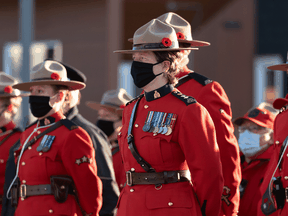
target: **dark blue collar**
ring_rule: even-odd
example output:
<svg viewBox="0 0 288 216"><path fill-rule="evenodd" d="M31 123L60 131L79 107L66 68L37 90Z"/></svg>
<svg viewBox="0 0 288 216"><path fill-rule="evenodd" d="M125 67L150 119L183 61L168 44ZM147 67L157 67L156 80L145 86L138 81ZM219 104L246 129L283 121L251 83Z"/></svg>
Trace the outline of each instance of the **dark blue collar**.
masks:
<svg viewBox="0 0 288 216"><path fill-rule="evenodd" d="M155 100L164 96L172 92L174 88L173 85L169 84L167 84L155 90L148 92L144 92L146 100L147 101L149 102Z"/></svg>

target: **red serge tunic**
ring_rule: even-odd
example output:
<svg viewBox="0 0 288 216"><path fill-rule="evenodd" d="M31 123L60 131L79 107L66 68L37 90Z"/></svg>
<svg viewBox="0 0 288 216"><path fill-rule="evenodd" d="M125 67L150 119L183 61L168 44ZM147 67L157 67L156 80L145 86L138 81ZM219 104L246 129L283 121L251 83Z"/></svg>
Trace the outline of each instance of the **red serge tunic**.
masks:
<svg viewBox="0 0 288 216"><path fill-rule="evenodd" d="M117 150L119 147L112 149L112 152L113 166L115 174L116 180L117 183L120 191L122 190L126 181L126 176L123 165L121 154L119 150Z"/></svg>
<svg viewBox="0 0 288 216"><path fill-rule="evenodd" d="M184 94L193 96L198 102L206 108L211 116L215 126L218 146L219 145L224 181L224 188L222 198L222 207L220 215L232 216L236 216L239 208L240 195L239 192L239 187L241 180L241 171L239 149L237 141L234 135L234 128L231 121L232 117L232 113L229 100L224 90L220 84L205 77L199 74L191 72L188 76L187 82L181 84L180 78L177 88ZM181 76L187 75L190 71L186 67L185 72L181 72ZM188 77L192 75L193 78Z"/></svg>
<svg viewBox="0 0 288 216"><path fill-rule="evenodd" d="M1 198L0 207L0 214L2 210L2 198L4 195L3 189L5 180L5 175L6 163L8 159L9 153L10 148L14 145L19 138L20 138L21 133L20 131L12 134L8 139L3 142L5 143L0 144L0 200ZM16 126L15 125L12 121L6 125L0 128L0 142L8 136Z"/></svg>
<svg viewBox="0 0 288 216"><path fill-rule="evenodd" d="M135 116L135 120L132 131L134 138L136 147L139 153L157 172L181 170L190 170L192 176L192 180L200 205L193 191L192 184L188 182L180 182L167 184L163 184L160 188L155 188L155 185L138 185L130 186L126 185L121 192L118 202L118 216L166 216L185 215L198 216L202 215L200 207L206 212L206 216L218 216L221 204L221 196L223 188L223 179L219 152L216 140L214 125L206 109L194 100L194 98L183 95L176 89L169 85L166 85L152 92L145 93L145 97L140 100ZM124 164L125 171L129 171L134 168L136 172L141 173L145 172L137 162L128 148L127 137L129 122L132 110L137 100L135 100L125 107L123 114L123 126L118 136L120 150ZM143 131L143 127L147 116L150 111L167 113L172 113L175 121L171 123L172 132L170 135L162 134L157 134Z"/></svg>
<svg viewBox="0 0 288 216"><path fill-rule="evenodd" d="M260 187L263 181L273 150L273 146L270 146L265 152L260 155L255 159L254 159L244 166L242 168L242 181L246 181L246 183L241 194L243 193L240 200L239 216L256 216L258 211L262 211L258 208L258 204L262 197L260 191Z"/></svg>
<svg viewBox="0 0 288 216"><path fill-rule="evenodd" d="M19 163L19 172L18 174L21 184L34 185L50 184L50 176L55 175L68 175L72 177L78 193L81 206L88 215L98 215L100 209L102 204L102 186L101 181L98 177L93 146L90 137L83 129L74 125L69 130L66 126L62 125L46 135L56 136L50 148L47 152L39 151L36 149L42 139L42 137L24 152ZM53 195L40 195L38 196L32 196L28 197L24 200L19 199L16 211L14 216L49 215L67 215L71 216L82 215L80 209L72 195L68 195L67 200L63 203L58 203L55 199ZM52 124L65 117L59 112L48 117L27 128L21 135L21 146L16 152L17 160L24 143L31 133L33 133L30 140L48 128L48 127L37 129L37 124L40 122L40 126Z"/></svg>

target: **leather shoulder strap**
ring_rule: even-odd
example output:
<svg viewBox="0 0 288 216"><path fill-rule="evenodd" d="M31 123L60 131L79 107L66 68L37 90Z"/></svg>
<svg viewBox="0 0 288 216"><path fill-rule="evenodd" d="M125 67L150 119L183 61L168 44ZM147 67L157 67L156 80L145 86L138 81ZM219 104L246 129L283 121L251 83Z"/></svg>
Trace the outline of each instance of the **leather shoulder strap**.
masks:
<svg viewBox="0 0 288 216"><path fill-rule="evenodd" d="M116 153L120 151L119 145L115 147L114 147L112 151L112 156L116 154Z"/></svg>
<svg viewBox="0 0 288 216"><path fill-rule="evenodd" d="M128 132L128 138L127 136L128 144L129 148L133 156L136 160L139 165L147 172L155 172L155 169L151 167L151 165L142 158L138 152L137 148L136 147L134 142L134 138L132 133L133 123L134 125L136 111L140 100L139 99L135 104L133 108L129 123Z"/></svg>
<svg viewBox="0 0 288 216"><path fill-rule="evenodd" d="M8 140L8 138L12 136L14 133L19 131L20 132L22 131L18 128L14 128L11 132L12 133L9 133L2 141L1 139L0 146L7 140Z"/></svg>
<svg viewBox="0 0 288 216"><path fill-rule="evenodd" d="M193 79L202 85L205 86L208 84L213 82L214 81L200 74L193 72L194 73L190 73L184 76L179 79L177 85L175 86L176 88L183 84L191 79Z"/></svg>

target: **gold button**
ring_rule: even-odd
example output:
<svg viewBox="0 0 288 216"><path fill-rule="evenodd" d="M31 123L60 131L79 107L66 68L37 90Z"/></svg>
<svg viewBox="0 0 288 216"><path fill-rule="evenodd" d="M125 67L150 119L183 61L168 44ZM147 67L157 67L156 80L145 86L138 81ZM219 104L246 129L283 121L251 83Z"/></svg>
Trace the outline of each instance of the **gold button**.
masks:
<svg viewBox="0 0 288 216"><path fill-rule="evenodd" d="M40 157L43 153L41 152L39 152Z"/></svg>
<svg viewBox="0 0 288 216"><path fill-rule="evenodd" d="M37 131L37 134L40 134L41 132L42 131Z"/></svg>
<svg viewBox="0 0 288 216"><path fill-rule="evenodd" d="M286 156L288 157L288 153Z"/></svg>
<svg viewBox="0 0 288 216"><path fill-rule="evenodd" d="M22 164L23 167L25 164L25 162L20 163Z"/></svg>
<svg viewBox="0 0 288 216"><path fill-rule="evenodd" d="M4 159L0 159L0 163L4 163Z"/></svg>
<svg viewBox="0 0 288 216"><path fill-rule="evenodd" d="M22 183L25 184L26 182L26 180L22 180Z"/></svg>
<svg viewBox="0 0 288 216"><path fill-rule="evenodd" d="M285 176L284 179L287 180L288 180L288 176Z"/></svg>
<svg viewBox="0 0 288 216"><path fill-rule="evenodd" d="M277 141L274 143L278 145L278 144L281 142Z"/></svg>
<svg viewBox="0 0 288 216"><path fill-rule="evenodd" d="M224 112L224 110L222 109L220 109L220 113L223 114Z"/></svg>
<svg viewBox="0 0 288 216"><path fill-rule="evenodd" d="M156 136L157 134L158 133L154 133L153 136Z"/></svg>
<svg viewBox="0 0 288 216"><path fill-rule="evenodd" d="M122 184L120 184L120 188L123 188L125 186Z"/></svg>
<svg viewBox="0 0 288 216"><path fill-rule="evenodd" d="M132 188L131 187L130 192L134 192L134 189Z"/></svg>
<svg viewBox="0 0 288 216"><path fill-rule="evenodd" d="M24 201L24 198L21 198L21 201Z"/></svg>
<svg viewBox="0 0 288 216"><path fill-rule="evenodd" d="M50 208L49 213L53 213L53 210L51 209Z"/></svg>
<svg viewBox="0 0 288 216"><path fill-rule="evenodd" d="M136 129L139 125L137 124L135 124Z"/></svg>
<svg viewBox="0 0 288 216"><path fill-rule="evenodd" d="M30 146L27 148L30 150L33 148Z"/></svg>
<svg viewBox="0 0 288 216"><path fill-rule="evenodd" d="M131 168L131 171L134 172L135 170L135 168Z"/></svg>
<svg viewBox="0 0 288 216"><path fill-rule="evenodd" d="M121 134L121 132L119 132L118 135L119 137Z"/></svg>
<svg viewBox="0 0 288 216"><path fill-rule="evenodd" d="M147 105L145 105L144 108L146 109L150 106Z"/></svg>
<svg viewBox="0 0 288 216"><path fill-rule="evenodd" d="M16 156L16 152L14 152L14 156Z"/></svg>
<svg viewBox="0 0 288 216"><path fill-rule="evenodd" d="M173 204L174 203L170 202L169 201L168 206L172 206Z"/></svg>

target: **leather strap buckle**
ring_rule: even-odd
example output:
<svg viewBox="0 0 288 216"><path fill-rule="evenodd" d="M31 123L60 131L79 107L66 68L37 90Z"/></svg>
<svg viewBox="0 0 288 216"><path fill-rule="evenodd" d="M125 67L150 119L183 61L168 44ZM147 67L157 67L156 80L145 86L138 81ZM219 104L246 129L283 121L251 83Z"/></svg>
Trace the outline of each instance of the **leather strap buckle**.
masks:
<svg viewBox="0 0 288 216"><path fill-rule="evenodd" d="M286 187L285 190L285 201L288 202L288 187Z"/></svg>
<svg viewBox="0 0 288 216"><path fill-rule="evenodd" d="M26 189L27 189L25 184L21 184L23 185L20 185L20 196L21 200L24 200L26 197Z"/></svg>
<svg viewBox="0 0 288 216"><path fill-rule="evenodd" d="M128 186L132 186L133 184L132 176L132 172L131 171L127 171L126 174L126 183Z"/></svg>

